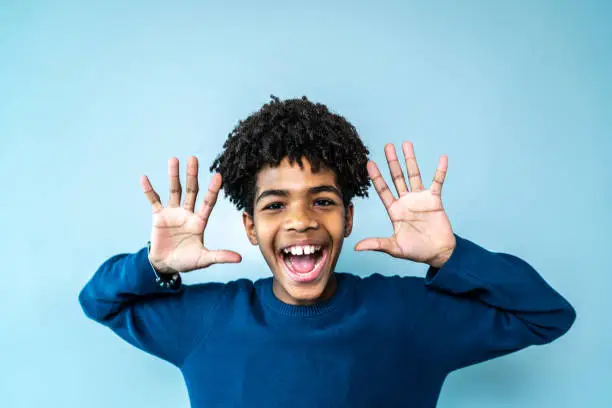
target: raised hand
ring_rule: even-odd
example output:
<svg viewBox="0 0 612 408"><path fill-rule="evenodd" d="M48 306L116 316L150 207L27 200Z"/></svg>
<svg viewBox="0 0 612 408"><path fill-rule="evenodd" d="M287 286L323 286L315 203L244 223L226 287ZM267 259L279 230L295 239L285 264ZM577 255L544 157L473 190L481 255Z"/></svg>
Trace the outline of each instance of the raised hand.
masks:
<svg viewBox="0 0 612 408"><path fill-rule="evenodd" d="M152 207L153 217L149 258L152 264L159 273L167 273L186 272L207 267L216 263L235 263L241 261L241 256L236 252L225 250L209 250L204 245L204 233L209 217L214 206L222 183L221 175L217 173L212 176L204 201L196 213L194 209L198 190L198 159L192 155L188 160L187 171L187 192L182 207L180 204L182 192L179 175L179 163L177 158L171 158L168 162L168 168L170 184L170 195L167 207L163 207L159 196L153 188L147 176L143 175L140 180L144 192Z"/></svg>
<svg viewBox="0 0 612 408"><path fill-rule="evenodd" d="M425 263L439 268L449 259L456 245L454 234L442 204L441 193L448 166L448 157L444 155L439 159L438 166L430 189L425 189L422 182L412 143L404 142L402 146L409 178L410 192L407 185L393 145L388 143L385 147L385 154L398 196L395 198L381 174L376 164L372 161L368 161L367 170L375 188L385 207L393 225L394 233L392 237L384 238L367 238L357 243L355 247L356 251L371 250L384 252L394 257Z"/></svg>

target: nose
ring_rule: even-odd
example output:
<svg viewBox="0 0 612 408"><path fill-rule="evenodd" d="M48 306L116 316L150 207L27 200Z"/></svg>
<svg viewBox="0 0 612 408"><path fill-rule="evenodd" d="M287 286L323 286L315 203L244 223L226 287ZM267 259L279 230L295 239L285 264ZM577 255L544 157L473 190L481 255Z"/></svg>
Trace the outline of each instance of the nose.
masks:
<svg viewBox="0 0 612 408"><path fill-rule="evenodd" d="M287 230L294 230L298 232L302 232L311 229L315 229L319 227L319 223L313 213L307 208L301 205L293 205L286 213L286 218L284 221L284 228Z"/></svg>

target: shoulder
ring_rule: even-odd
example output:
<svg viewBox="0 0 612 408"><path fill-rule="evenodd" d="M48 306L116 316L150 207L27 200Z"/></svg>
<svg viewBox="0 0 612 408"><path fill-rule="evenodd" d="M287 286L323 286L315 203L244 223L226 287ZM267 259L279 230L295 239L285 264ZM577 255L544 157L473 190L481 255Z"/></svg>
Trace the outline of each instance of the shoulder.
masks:
<svg viewBox="0 0 612 408"><path fill-rule="evenodd" d="M406 305L421 301L426 294L426 288L424 278L414 276L386 275L375 273L365 276L361 276L342 273L343 279L351 281L355 291L360 299L366 303L375 303L379 305L391 306Z"/></svg>
<svg viewBox="0 0 612 408"><path fill-rule="evenodd" d="M360 289L375 293L382 292L399 292L403 293L407 290L414 291L422 290L424 287L424 278L413 276L389 275L384 275L380 273L375 273L365 276L350 275Z"/></svg>
<svg viewBox="0 0 612 408"><path fill-rule="evenodd" d="M349 275L344 278L353 282L354 297L360 311L370 317L370 321L381 327L406 335L410 333L415 323L422 317L425 297L427 293L423 278L413 276L385 275L378 273L374 273L366 276Z"/></svg>
<svg viewBox="0 0 612 408"><path fill-rule="evenodd" d="M225 282L208 282L192 284L187 284L183 285L183 290L187 293L195 295L220 293L231 294L237 294L241 292L247 292L253 289L254 282L245 278Z"/></svg>
<svg viewBox="0 0 612 408"><path fill-rule="evenodd" d="M209 282L185 285L182 286L183 295L193 301L209 303L227 302L231 302L241 297L250 297L253 290L254 284L251 280L244 278L225 282Z"/></svg>

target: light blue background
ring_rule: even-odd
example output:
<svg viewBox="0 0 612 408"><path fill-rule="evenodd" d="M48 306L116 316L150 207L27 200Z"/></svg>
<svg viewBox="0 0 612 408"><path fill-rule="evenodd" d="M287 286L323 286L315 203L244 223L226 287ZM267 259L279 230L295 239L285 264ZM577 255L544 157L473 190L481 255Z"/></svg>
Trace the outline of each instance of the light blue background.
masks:
<svg viewBox="0 0 612 408"><path fill-rule="evenodd" d="M546 347L535 347L451 374L442 391L439 407L611 407L612 349L611 198L612 60L612 2L523 1L305 2L102 2L0 1L0 171L2 175L0 322L0 407L188 407L182 375L172 366L135 349L83 315L76 294L105 259L118 252L133 252L144 246L151 228L150 207L141 190L138 177L147 173L165 202L168 196L167 159L179 157L183 182L186 158L193 153L201 160L201 185L209 182L208 168L233 126L267 101L271 93L283 98L306 96L342 114L353 122L385 172L383 145L412 139L425 181L430 181L440 154L450 156L443 200L455 232L491 250L513 253L526 259L577 308L578 320L567 335ZM356 201L356 228L346 244L337 269L363 275L375 272L423 275L426 267L375 253L354 253L351 248L360 238L390 234L391 226L374 190L370 199ZM244 255L241 265L218 266L186 276L188 282L268 276L269 272L257 249L247 243L238 212L222 198L215 209L207 233L209 247L235 249Z"/></svg>

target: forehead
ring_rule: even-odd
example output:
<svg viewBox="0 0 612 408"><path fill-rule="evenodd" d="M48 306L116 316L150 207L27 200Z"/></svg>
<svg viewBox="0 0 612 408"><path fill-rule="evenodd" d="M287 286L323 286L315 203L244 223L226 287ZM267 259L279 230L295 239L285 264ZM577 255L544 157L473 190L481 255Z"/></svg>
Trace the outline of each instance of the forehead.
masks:
<svg viewBox="0 0 612 408"><path fill-rule="evenodd" d="M303 168L301 168L297 162L290 164L288 158L284 158L280 163L278 167L265 167L261 169L257 175L256 182L256 191L259 192L270 189L293 190L301 190L307 188L324 184L338 187L336 181L336 174L331 170L321 166L317 173L313 173L310 162L302 157L302 162Z"/></svg>

